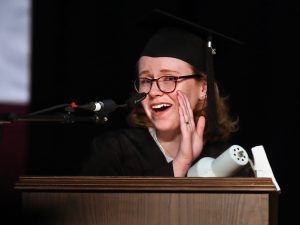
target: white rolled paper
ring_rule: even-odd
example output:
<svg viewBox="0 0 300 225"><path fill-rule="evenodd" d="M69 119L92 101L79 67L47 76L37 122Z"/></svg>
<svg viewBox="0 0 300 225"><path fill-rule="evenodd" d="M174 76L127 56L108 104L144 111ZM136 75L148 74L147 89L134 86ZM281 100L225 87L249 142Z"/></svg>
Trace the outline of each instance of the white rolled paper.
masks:
<svg viewBox="0 0 300 225"><path fill-rule="evenodd" d="M189 169L187 177L225 177L233 175L236 172L243 166L247 164L249 160L247 152L239 145L233 145L225 151L219 156L215 159L210 157L205 157L201 159Z"/></svg>
<svg viewBox="0 0 300 225"><path fill-rule="evenodd" d="M224 177L233 175L240 167L245 165L247 164L249 160L247 152L240 146L236 145L234 145L225 151L218 157L213 161L212 166L212 170L216 177Z"/></svg>

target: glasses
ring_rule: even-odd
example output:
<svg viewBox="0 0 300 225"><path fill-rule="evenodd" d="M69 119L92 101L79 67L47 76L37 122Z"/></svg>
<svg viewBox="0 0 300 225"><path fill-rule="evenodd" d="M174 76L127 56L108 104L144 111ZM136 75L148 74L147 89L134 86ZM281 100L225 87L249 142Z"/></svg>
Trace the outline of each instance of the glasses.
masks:
<svg viewBox="0 0 300 225"><path fill-rule="evenodd" d="M198 78L201 76L198 74L192 74L194 75L176 76L163 76L156 79L151 79L142 77L138 78L134 81L134 85L135 89L138 93L144 93L148 94L150 92L152 85L154 81L156 82L157 86L161 92L165 93L169 93L173 92L176 88L178 80L183 79Z"/></svg>

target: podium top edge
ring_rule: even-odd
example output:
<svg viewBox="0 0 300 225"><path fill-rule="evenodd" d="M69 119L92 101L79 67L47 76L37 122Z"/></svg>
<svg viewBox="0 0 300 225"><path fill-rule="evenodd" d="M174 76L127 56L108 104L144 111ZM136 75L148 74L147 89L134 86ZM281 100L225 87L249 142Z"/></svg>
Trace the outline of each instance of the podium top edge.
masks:
<svg viewBox="0 0 300 225"><path fill-rule="evenodd" d="M126 177L84 176L21 176L15 185L15 189L25 191L56 191L60 190L65 191L93 191L100 192L111 191L109 192L118 191L130 191L141 192L145 191L150 192L164 191L189 192L276 192L276 188L271 178L239 177L227 177L223 178L203 177L186 177L182 178L172 177Z"/></svg>

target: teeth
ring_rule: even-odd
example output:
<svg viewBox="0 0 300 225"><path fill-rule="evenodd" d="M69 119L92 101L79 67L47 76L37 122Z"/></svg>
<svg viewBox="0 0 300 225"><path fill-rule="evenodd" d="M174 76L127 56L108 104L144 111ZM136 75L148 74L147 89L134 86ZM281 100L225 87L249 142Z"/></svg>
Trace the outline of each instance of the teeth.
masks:
<svg viewBox="0 0 300 225"><path fill-rule="evenodd" d="M158 109L164 107L168 107L172 105L170 104L158 104L160 105L155 105L151 107L154 109Z"/></svg>

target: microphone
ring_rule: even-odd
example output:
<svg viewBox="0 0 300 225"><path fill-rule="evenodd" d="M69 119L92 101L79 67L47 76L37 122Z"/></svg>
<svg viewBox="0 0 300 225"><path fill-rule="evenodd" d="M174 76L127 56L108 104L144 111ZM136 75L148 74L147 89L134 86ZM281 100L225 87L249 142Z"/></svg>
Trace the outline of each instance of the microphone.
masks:
<svg viewBox="0 0 300 225"><path fill-rule="evenodd" d="M134 95L126 101L126 105L128 106L132 106L137 104L145 99L147 95L146 93L138 93Z"/></svg>
<svg viewBox="0 0 300 225"><path fill-rule="evenodd" d="M104 101L92 102L86 104L80 105L76 105L76 103L71 103L72 108L77 108L84 109L90 111L96 112L103 111L108 113L114 111L119 106L112 100L102 100Z"/></svg>
<svg viewBox="0 0 300 225"><path fill-rule="evenodd" d="M206 157L202 158L191 167L188 172L187 176L190 177L226 177L231 176L248 163L249 159L247 152L239 145L232 145L219 156L215 159L211 157Z"/></svg>
<svg viewBox="0 0 300 225"><path fill-rule="evenodd" d="M74 102L71 103L71 107L73 108L77 108L84 109L89 111L98 112L108 113L113 111L119 107L123 107L132 106L137 104L146 98L147 94L145 93L138 93L131 97L132 98L127 99L126 103L121 105L116 104L115 101L111 100L110 99L96 102L91 102L86 104L80 105L78 105Z"/></svg>

